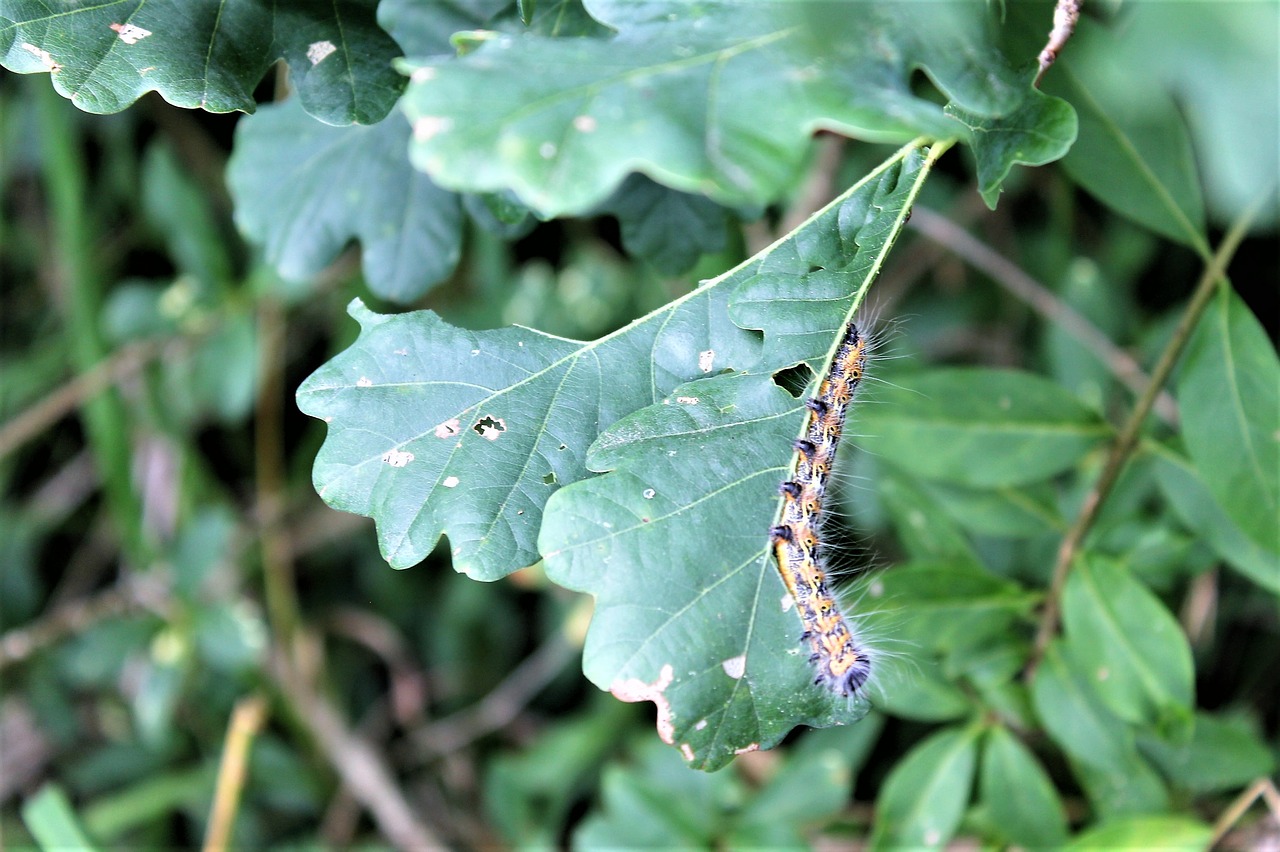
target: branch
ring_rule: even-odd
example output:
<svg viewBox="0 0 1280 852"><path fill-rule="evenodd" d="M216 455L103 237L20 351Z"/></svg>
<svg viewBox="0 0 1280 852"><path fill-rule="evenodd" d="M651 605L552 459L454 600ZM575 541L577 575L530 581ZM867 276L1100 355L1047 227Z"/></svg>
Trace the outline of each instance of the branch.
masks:
<svg viewBox="0 0 1280 852"><path fill-rule="evenodd" d="M382 834L397 848L416 851L447 848L444 843L419 821L389 769L372 746L349 730L336 708L310 688L294 669L287 654L278 649L272 658L272 666L291 709L304 725L352 795L372 817Z"/></svg>
<svg viewBox="0 0 1280 852"><path fill-rule="evenodd" d="M1205 268L1184 314L1158 361L1148 384L1116 438L1098 480L1086 496L1079 514L1060 545L1032 654L1024 676L1029 683L1057 629L1061 595L1073 560L1082 542L1096 520L1124 465L1136 445L1141 427L1219 284L1226 282L1225 270L1243 238L1259 205L1255 204L1239 218Z"/></svg>
<svg viewBox="0 0 1280 852"><path fill-rule="evenodd" d="M576 649L557 634L526 659L500 684L478 703L414 733L413 739L425 757L439 757L460 749L482 736L506 725L516 718L529 701L549 683L576 654Z"/></svg>
<svg viewBox="0 0 1280 852"><path fill-rule="evenodd" d="M0 427L0 460L30 440L40 435L61 419L107 388L136 373L163 350L164 342L146 341L125 346L49 393Z"/></svg>
<svg viewBox="0 0 1280 852"><path fill-rule="evenodd" d="M910 225L930 239L946 246L976 269L983 272L1050 322L1060 327L1095 353L1115 376L1135 395L1140 396L1151 381L1134 358L1115 344L1095 326L1036 279L949 220L933 211L918 205L913 210ZM1157 398L1156 412L1168 425L1176 425L1178 418L1176 403L1170 395L1161 391Z"/></svg>

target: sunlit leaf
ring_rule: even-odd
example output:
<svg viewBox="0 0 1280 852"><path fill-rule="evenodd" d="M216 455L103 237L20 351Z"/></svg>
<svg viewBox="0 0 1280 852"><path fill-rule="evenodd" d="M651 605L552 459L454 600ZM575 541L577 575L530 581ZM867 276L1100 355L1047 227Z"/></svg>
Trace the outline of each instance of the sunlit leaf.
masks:
<svg viewBox="0 0 1280 852"><path fill-rule="evenodd" d="M676 190L701 193L728 205L768 203L794 179L814 129L822 128L874 141L904 140L921 134L941 140L966 136L965 126L947 117L938 104L913 92L911 71L921 67L958 107L987 117L1022 112L1024 101L1040 106L1049 101L1012 73L988 41L986 7L977 1L922 5L898 3L705 3L594 0L586 5L594 17L617 30L612 38L559 39L498 34L459 59L413 58L405 67L413 76L405 106L414 125L413 162L442 185L465 192L510 189L546 217L590 210L613 191L628 173L639 171ZM1036 108L1007 137L1008 149L1040 163L1071 141L1063 121Z"/></svg>
<svg viewBox="0 0 1280 852"><path fill-rule="evenodd" d="M183 3L122 0L107 3L73 0L53 6L41 0L0 0L0 63L9 70L24 73L50 72L55 89L88 113L111 113L123 110L148 91L156 91L173 105L217 112L254 111L253 91L272 63L283 58L289 65L291 82L307 112L335 125L378 122L390 111L403 85L390 63L401 51L375 21L376 0L348 0L332 4L293 0L270 4L192 0Z"/></svg>
<svg viewBox="0 0 1280 852"><path fill-rule="evenodd" d="M297 391L301 410L329 422L329 434L313 469L316 487L331 506L376 518L383 555L397 568L420 562L447 532L456 569L478 578L495 579L538 560L536 541L546 500L556 489L587 476L586 449L602 431L625 415L661 399L682 382L728 369L776 370L824 353L853 300L856 286L877 270L905 215L904 207L922 177L920 155L904 149L806 227L734 270L614 334L592 343L579 343L520 328L475 333L448 325L429 311L380 317L356 302L351 309L363 329L354 345L319 369ZM762 353L760 335L730 322L729 297L743 287L771 299L800 298L812 281L822 281L826 298L801 334L769 333ZM773 315L786 317L784 300ZM752 285L762 275L768 284Z"/></svg>

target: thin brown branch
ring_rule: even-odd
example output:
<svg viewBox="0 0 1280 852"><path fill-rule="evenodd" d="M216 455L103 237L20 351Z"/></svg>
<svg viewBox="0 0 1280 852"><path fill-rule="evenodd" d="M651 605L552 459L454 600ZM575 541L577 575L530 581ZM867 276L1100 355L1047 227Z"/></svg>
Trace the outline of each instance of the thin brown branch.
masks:
<svg viewBox="0 0 1280 852"><path fill-rule="evenodd" d="M252 742L266 719L267 705L262 695L253 695L238 701L233 710L226 737L215 786L215 793L203 848L204 852L223 852L227 849L247 774L248 756Z"/></svg>
<svg viewBox="0 0 1280 852"><path fill-rule="evenodd" d="M125 346L99 362L92 368L74 377L10 420L0 427L0 459L4 458L28 441L40 435L60 420L109 387L136 373L163 351L164 341L146 341Z"/></svg>
<svg viewBox="0 0 1280 852"><path fill-rule="evenodd" d="M1232 802L1214 823L1212 836L1206 847L1211 849L1221 842L1227 834L1231 830L1257 799L1262 798L1275 820L1280 824L1280 792L1273 781L1264 777L1256 780Z"/></svg>
<svg viewBox="0 0 1280 852"><path fill-rule="evenodd" d="M1053 15L1053 25L1046 44L1038 56L1038 72L1032 85L1038 88L1044 75L1053 64L1061 51L1073 34L1079 18L1083 0L1057 0Z"/></svg>
<svg viewBox="0 0 1280 852"><path fill-rule="evenodd" d="M439 757L460 749L482 736L506 725L516 718L533 697L551 681L577 653L577 649L557 634L521 663L502 683L476 704L414 733L413 740L425 758Z"/></svg>
<svg viewBox="0 0 1280 852"><path fill-rule="evenodd" d="M259 303L258 324L260 347L260 382L256 404L254 437L256 501L260 532L264 595L272 631L284 647L289 648L300 621L291 549L283 520L286 484L283 409L286 392L283 379L286 320L283 308L274 298L265 298Z"/></svg>
<svg viewBox="0 0 1280 852"><path fill-rule="evenodd" d="M415 852L446 848L440 838L418 820L405 795L375 748L351 731L334 706L310 687L293 667L289 654L277 650L272 659L273 668L291 710L307 729L346 787L370 815L386 839L399 849Z"/></svg>
<svg viewBox="0 0 1280 852"><path fill-rule="evenodd" d="M322 625L327 630L360 644L381 658L387 668L390 679L390 694L391 716L403 727L422 723L427 696L426 682L406 642L391 623L376 615L354 607L335 607L325 618Z"/></svg>
<svg viewBox="0 0 1280 852"><path fill-rule="evenodd" d="M969 232L932 210L917 205L913 212L910 225L929 238L947 247L975 268L987 275L1046 319L1077 339L1098 356L1116 378L1138 397L1152 381L1135 359L1115 344L1095 326L1045 286L1016 265L974 237ZM1157 397L1155 411L1161 419L1171 425L1176 425L1178 417L1176 403L1170 395L1162 391Z"/></svg>
<svg viewBox="0 0 1280 852"><path fill-rule="evenodd" d="M1246 233L1258 205L1254 205L1234 224L1205 268L1188 305L1154 369L1149 382L1113 443L1100 476L1085 498L1079 514L1060 544L1032 655L1024 675L1029 682L1058 628L1061 595L1074 558L1085 537L1092 527L1137 442L1141 428L1214 293L1220 285L1228 286L1225 276L1226 268Z"/></svg>
<svg viewBox="0 0 1280 852"><path fill-rule="evenodd" d="M149 611L164 615L168 608L167 594L157 589L154 583L142 578L136 578L124 584L104 591L90 598L82 598L60 606L36 621L9 631L0 636L0 671L11 665L21 662L64 639L82 632L101 621L130 612Z"/></svg>

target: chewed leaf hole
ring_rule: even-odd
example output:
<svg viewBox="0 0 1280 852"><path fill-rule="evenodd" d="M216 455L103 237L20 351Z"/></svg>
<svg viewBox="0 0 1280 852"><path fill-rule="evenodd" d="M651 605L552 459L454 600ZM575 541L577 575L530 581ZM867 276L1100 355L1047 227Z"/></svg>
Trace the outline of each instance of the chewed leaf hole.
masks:
<svg viewBox="0 0 1280 852"><path fill-rule="evenodd" d="M557 475L553 472L549 472L542 477L542 481L547 485L553 485L557 484Z"/></svg>
<svg viewBox="0 0 1280 852"><path fill-rule="evenodd" d="M488 440L496 440L507 428L503 419L485 415L471 428L478 434Z"/></svg>
<svg viewBox="0 0 1280 852"><path fill-rule="evenodd" d="M788 392L792 397L799 398L813 378L814 374L811 368L805 362L801 364L778 371L773 374L774 382Z"/></svg>

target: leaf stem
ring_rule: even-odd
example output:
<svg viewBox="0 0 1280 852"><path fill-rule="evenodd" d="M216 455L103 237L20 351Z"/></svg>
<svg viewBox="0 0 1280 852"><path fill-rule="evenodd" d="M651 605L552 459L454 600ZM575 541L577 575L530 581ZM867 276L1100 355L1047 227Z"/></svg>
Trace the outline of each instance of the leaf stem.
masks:
<svg viewBox="0 0 1280 852"><path fill-rule="evenodd" d="M1261 204L1255 203L1238 218L1205 268L1182 318L1162 353L1143 392L1112 445L1100 476L1085 498L1079 514L1063 539L1058 550L1050 587L1040 621L1031 657L1024 673L1025 681L1030 682L1058 627L1061 595L1074 558L1085 537L1092 527L1136 444L1141 427L1217 288L1227 281L1225 271Z"/></svg>

